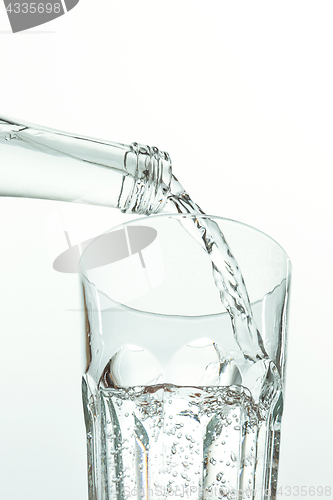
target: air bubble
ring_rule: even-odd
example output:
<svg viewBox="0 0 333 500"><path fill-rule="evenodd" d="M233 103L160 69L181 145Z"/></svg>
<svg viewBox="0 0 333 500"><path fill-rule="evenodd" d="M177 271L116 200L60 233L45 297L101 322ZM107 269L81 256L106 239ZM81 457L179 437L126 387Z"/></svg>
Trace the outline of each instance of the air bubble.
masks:
<svg viewBox="0 0 333 500"><path fill-rule="evenodd" d="M238 459L237 458L234 452L231 452L230 456L232 461L234 462Z"/></svg>

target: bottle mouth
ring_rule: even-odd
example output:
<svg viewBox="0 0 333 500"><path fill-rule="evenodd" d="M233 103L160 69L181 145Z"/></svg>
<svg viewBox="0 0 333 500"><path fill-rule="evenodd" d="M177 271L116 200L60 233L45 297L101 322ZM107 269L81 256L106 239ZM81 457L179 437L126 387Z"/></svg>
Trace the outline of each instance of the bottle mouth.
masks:
<svg viewBox="0 0 333 500"><path fill-rule="evenodd" d="M172 177L172 169L171 160L169 154L158 149L158 148L136 143L132 143L130 147L130 151L126 153L125 160L125 168L128 175L124 175L121 193L118 202L118 206L123 213L134 213L144 215L156 214L162 211L167 201Z"/></svg>

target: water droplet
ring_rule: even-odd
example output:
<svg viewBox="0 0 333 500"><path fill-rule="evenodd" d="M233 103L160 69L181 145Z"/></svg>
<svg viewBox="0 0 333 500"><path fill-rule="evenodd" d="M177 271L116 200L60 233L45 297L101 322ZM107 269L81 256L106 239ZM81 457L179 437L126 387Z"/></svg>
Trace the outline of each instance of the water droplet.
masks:
<svg viewBox="0 0 333 500"><path fill-rule="evenodd" d="M237 458L234 452L231 452L230 456L232 461L234 462L238 459Z"/></svg>
<svg viewBox="0 0 333 500"><path fill-rule="evenodd" d="M211 464L215 466L216 464L216 460L213 458L211 458L210 461Z"/></svg>
<svg viewBox="0 0 333 500"><path fill-rule="evenodd" d="M224 445L226 444L226 441L222 441L221 444Z"/></svg>
<svg viewBox="0 0 333 500"><path fill-rule="evenodd" d="M171 448L171 450L172 454L176 454L177 452L176 446L174 443Z"/></svg>
<svg viewBox="0 0 333 500"><path fill-rule="evenodd" d="M236 426L234 426L234 430L240 430L240 426L238 425Z"/></svg>
<svg viewBox="0 0 333 500"><path fill-rule="evenodd" d="M223 477L223 472L219 472L216 476L217 481L221 481Z"/></svg>
<svg viewBox="0 0 333 500"><path fill-rule="evenodd" d="M230 462L226 462L226 466L230 466Z"/></svg>

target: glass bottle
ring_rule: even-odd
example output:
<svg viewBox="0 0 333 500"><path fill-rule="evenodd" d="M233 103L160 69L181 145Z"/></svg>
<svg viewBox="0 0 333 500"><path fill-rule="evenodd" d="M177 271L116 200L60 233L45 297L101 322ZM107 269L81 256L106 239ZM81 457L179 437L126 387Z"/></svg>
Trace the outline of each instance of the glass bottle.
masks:
<svg viewBox="0 0 333 500"><path fill-rule="evenodd" d="M4 196L45 199L93 204L116 208L126 213L149 215L163 211L170 195L184 192L183 188L172 174L171 161L168 154L156 148L134 143L127 145L84 137L0 117L0 195Z"/></svg>

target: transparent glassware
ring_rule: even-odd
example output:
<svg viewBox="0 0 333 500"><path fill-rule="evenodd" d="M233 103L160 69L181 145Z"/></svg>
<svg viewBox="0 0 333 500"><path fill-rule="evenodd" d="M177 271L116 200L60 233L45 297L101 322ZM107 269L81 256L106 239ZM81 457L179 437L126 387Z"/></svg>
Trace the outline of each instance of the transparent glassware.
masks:
<svg viewBox="0 0 333 500"><path fill-rule="evenodd" d="M170 156L157 148L135 143L127 145L85 137L5 118L0 117L0 156L1 160L0 177L0 196L6 196L45 199L83 203L118 208L124 212L147 215L162 211L166 203L172 184L182 191L172 175Z"/></svg>
<svg viewBox="0 0 333 500"><path fill-rule="evenodd" d="M89 500L139 498L156 499L171 496L187 496L194 499L223 498L276 498L281 421L284 395L287 319L291 266L287 255L275 241L260 231L235 221L198 214L171 214L153 216L124 224L95 239L83 252L80 263L86 323L85 345L87 362L83 380L83 400L87 437ZM188 228L193 222L202 234L203 228L219 228L232 250L224 266L233 269L235 255L247 288L251 306L251 320L242 309L229 309L228 296L221 293L212 256L214 241L204 249ZM251 329L243 331L234 314L256 324L258 338L251 337Z"/></svg>

